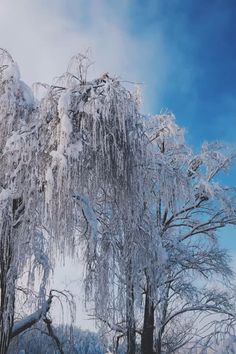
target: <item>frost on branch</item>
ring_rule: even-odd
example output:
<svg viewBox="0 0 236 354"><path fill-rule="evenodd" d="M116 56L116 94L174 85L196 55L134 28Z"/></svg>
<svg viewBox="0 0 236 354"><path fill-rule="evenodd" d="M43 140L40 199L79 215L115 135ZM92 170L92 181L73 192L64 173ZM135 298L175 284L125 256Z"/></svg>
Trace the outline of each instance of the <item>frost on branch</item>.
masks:
<svg viewBox="0 0 236 354"><path fill-rule="evenodd" d="M31 250L29 243L30 233L34 223L30 224L28 222L29 218L33 216L33 210L35 210L35 204L34 193L36 185L33 176L35 169L34 165L29 166L29 162L35 153L35 139L32 133L34 103L30 89L25 84L20 81L19 72L16 64L11 57L6 51L0 50L0 62L1 66L0 73L0 157L1 161L0 180L0 214L1 218L0 241L0 264L1 286L0 323L0 345L2 350L8 346L10 332L13 322L14 305L15 283L19 268L24 267ZM27 220L23 215L27 213ZM25 185L27 180L27 190Z"/></svg>
<svg viewBox="0 0 236 354"><path fill-rule="evenodd" d="M87 69L90 64L86 57L80 55L73 58L66 73L57 79L53 85L36 84L42 91L36 101L31 91L20 79L18 67L8 53L2 49L0 59L0 214L2 221L0 232L0 268L3 286L1 290L0 343L7 348L14 318L15 286L19 284L25 271L28 275L28 288L35 289L35 279L39 279L38 298L36 306L38 310L45 304L46 289L50 273L56 259L75 255L83 250L85 265L85 287L87 300L91 300L94 307L93 315L102 325L103 331L110 329L118 334L117 341L126 336L129 354L136 352L136 333L141 335L143 353L151 353L154 328L159 348L174 315L168 313L169 300L175 298L181 306L186 289L191 289L194 301L197 292L191 286L191 276L207 277L220 274L224 280L231 275L227 257L217 244L217 231L227 225L235 224L235 191L215 182L218 174L229 167L233 157L220 143L204 144L197 155L184 142L184 131L176 125L174 114L166 113L151 117L141 116L138 111L139 100L107 73L92 81L87 81ZM197 304L192 301L190 307Z"/></svg>
<svg viewBox="0 0 236 354"><path fill-rule="evenodd" d="M8 266L10 279L3 279L7 285L5 299L10 296L12 303L3 301L1 311L1 328L7 328L8 333L2 340L7 344L13 321L15 289L16 278L25 270L29 270L29 285L34 283L34 273L38 268L42 283L40 290L41 298L45 297L45 287L51 266L57 255L64 257L67 252L73 255L76 235L86 221L90 226L86 232L86 238L95 240L99 234L96 225L98 215L89 213L88 204L93 211L99 203L104 191L112 196L113 200L120 205L127 205L127 211L131 216L132 208L128 203L128 196L134 195L141 185L139 164L143 149L139 124L140 117L133 96L116 81L107 75L87 83L80 65L70 65L72 69L80 72L68 72L58 79L56 85L51 86L43 85L46 91L39 102L34 100L31 90L21 81L16 63L5 50L1 50L0 91L0 148L1 168L0 175L1 215L4 222L1 227L1 244L2 254L1 275ZM4 317L11 319L7 326ZM91 255L88 251L88 262ZM9 251L13 258L9 259ZM42 298L39 303L44 303Z"/></svg>
<svg viewBox="0 0 236 354"><path fill-rule="evenodd" d="M102 187L106 188L110 187L121 192L120 199L131 191L134 183L139 183L138 171L134 171L133 166L138 165L139 157L142 153L137 126L139 118L135 103L130 93L123 88L118 82L110 78L97 80L81 84L80 80L75 80L76 74L68 84L68 79L72 74L68 73L57 80L57 85L49 88L40 105L40 135L45 136L40 149L44 158L39 159L44 164L39 169L46 172L41 174L41 183L45 193L45 205L41 204L44 212L44 222L49 227L53 226L53 232L58 235L69 231L76 224L75 215L72 210L76 201L71 197L78 192L89 197L90 203L93 205Z"/></svg>
<svg viewBox="0 0 236 354"><path fill-rule="evenodd" d="M236 339L234 335L230 335L220 347L217 351L216 354L232 354L236 353Z"/></svg>

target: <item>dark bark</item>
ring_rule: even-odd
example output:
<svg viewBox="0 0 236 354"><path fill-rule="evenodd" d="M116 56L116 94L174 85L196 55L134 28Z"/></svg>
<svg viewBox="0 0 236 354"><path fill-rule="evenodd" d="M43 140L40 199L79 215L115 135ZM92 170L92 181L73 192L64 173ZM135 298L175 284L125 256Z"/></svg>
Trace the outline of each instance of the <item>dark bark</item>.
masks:
<svg viewBox="0 0 236 354"><path fill-rule="evenodd" d="M0 291L1 295L0 300L0 354L5 354L8 348L10 340L10 335L12 328L14 315L15 293L14 289L15 285L15 275L12 268L14 260L13 259L12 231L11 226L11 221L10 217L6 217L5 221L3 222L2 229L2 233L0 236Z"/></svg>
<svg viewBox="0 0 236 354"><path fill-rule="evenodd" d="M48 331L49 336L53 339L60 353L60 354L64 354L63 348L61 343L58 337L55 333L52 327L52 320L46 317L44 319L45 324L46 323Z"/></svg>
<svg viewBox="0 0 236 354"><path fill-rule="evenodd" d="M17 275L16 262L14 246L14 240L17 235L17 229L21 222L21 217L24 212L24 204L22 198L12 199L12 203L5 210L5 217L3 218L0 237L0 354L5 354L8 349L11 337L13 327L15 304L15 283Z"/></svg>
<svg viewBox="0 0 236 354"><path fill-rule="evenodd" d="M156 346L155 348L156 352L154 353L158 354L161 354L162 344L162 338L161 334L159 334L157 339L156 342Z"/></svg>
<svg viewBox="0 0 236 354"><path fill-rule="evenodd" d="M127 354L135 354L136 352L136 333L135 328L133 324L134 323L130 323L127 332Z"/></svg>
<svg viewBox="0 0 236 354"><path fill-rule="evenodd" d="M43 318L44 319L47 313L50 309L51 304L52 300L52 296L51 293L48 299L39 310L21 320L17 321L13 326L11 333L10 339L11 339L28 329Z"/></svg>
<svg viewBox="0 0 236 354"><path fill-rule="evenodd" d="M161 319L162 317L162 324L158 332L156 341L155 346L155 353L157 354L161 354L162 348L162 338L165 328L165 324L167 315L167 311L169 298L170 284L171 284L170 282L167 286L165 296L165 300L164 304Z"/></svg>
<svg viewBox="0 0 236 354"><path fill-rule="evenodd" d="M153 302L151 298L151 290L148 279L147 280L147 287L145 297L145 305L144 318L142 335L141 340L141 353L144 354L151 354L153 353L154 333L154 306Z"/></svg>
<svg viewBox="0 0 236 354"><path fill-rule="evenodd" d="M134 292L132 280L132 266L131 261L130 261L127 274L127 292L126 297L127 295L126 307L126 311L127 331L127 354L136 354L136 330L135 326L134 305Z"/></svg>

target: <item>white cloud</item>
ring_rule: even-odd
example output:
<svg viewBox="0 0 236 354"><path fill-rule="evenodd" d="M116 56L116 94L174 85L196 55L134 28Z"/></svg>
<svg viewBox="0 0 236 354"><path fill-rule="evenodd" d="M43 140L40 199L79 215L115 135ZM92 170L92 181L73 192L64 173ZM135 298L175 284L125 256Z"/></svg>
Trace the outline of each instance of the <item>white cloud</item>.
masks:
<svg viewBox="0 0 236 354"><path fill-rule="evenodd" d="M36 81L52 82L53 78L59 75L64 71L71 56L90 47L95 63L92 74L99 75L107 71L114 75L122 76L126 80L145 82L144 91L151 95L156 86L160 86L159 93L165 84L166 60L163 49L161 32L149 33L148 37L131 35L129 31L128 6L126 1L121 1L111 6L107 0L86 2L82 0L57 1L31 0L1 0L0 7L0 46L8 49L20 66L23 80L30 84ZM150 101L145 93L148 108Z"/></svg>

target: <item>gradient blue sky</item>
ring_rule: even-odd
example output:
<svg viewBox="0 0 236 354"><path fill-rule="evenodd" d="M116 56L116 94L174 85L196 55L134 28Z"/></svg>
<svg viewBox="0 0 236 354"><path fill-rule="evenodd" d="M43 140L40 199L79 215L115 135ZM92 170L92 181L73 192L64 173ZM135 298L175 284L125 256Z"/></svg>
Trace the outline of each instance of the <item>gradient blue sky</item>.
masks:
<svg viewBox="0 0 236 354"><path fill-rule="evenodd" d="M221 139L234 143L236 134L234 128L236 105L235 99L236 89L236 72L235 68L236 50L235 36L236 32L236 0L122 0L118 1L110 0L0 0L0 45L10 50L20 66L23 78L29 83L36 81L50 81L64 70L70 57L76 53L90 47L95 64L93 70L94 76L107 70L128 80L145 82L143 86L145 103L144 108L148 113L159 112L161 108L167 108L176 114L178 122L187 128L189 141L196 146L205 139Z"/></svg>
<svg viewBox="0 0 236 354"><path fill-rule="evenodd" d="M137 13L137 17L142 25L156 28L161 25L167 55L171 63L171 69L169 73L169 84L163 88L161 105L166 106L173 110L181 123L187 127L192 137L192 141L196 144L205 139L222 139L234 143L236 135L234 130L236 106L235 98L236 94L236 43L235 39L236 31L236 2L232 0L199 0L195 1L187 0L171 1L149 1L148 4L162 4L150 6L150 10L145 10L145 0Z"/></svg>

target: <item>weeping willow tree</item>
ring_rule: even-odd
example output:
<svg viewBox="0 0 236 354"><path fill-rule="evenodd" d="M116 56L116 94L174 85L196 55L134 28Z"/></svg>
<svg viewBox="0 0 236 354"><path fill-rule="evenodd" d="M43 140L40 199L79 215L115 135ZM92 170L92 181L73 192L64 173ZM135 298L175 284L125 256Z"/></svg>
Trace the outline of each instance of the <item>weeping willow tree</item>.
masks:
<svg viewBox="0 0 236 354"><path fill-rule="evenodd" d="M0 209L1 219L0 242L0 275L1 279L0 328L0 353L6 353L11 338L23 331L44 316L49 310L53 295L46 299L46 289L50 272L56 259L68 255L75 256L77 238L85 240L85 259L87 263L87 289L91 288L92 270L99 256L97 245L99 241L105 249L107 233L99 231L105 223L104 211L100 221L93 209L101 203L101 199L109 197L113 206L108 212L109 217L117 204L116 212L126 209L125 218L134 224L137 216L131 201L136 195L142 184L140 162L143 157L142 134L139 124L140 117L134 97L115 80L106 75L91 82L86 82L86 72L87 58L81 55L73 58L66 73L60 77L54 86L37 84L35 88L44 90L40 100L36 99L29 88L21 81L17 65L7 51L1 49L0 58L0 132L1 136ZM15 322L14 315L16 288L24 271L28 271L28 285L33 288L36 270L40 271L39 299L36 312L24 319ZM130 243L131 230L122 227L126 241ZM132 273L132 262L130 259L128 273L131 285ZM129 294L133 290L130 284L125 291ZM117 230L122 218L115 221ZM102 202L105 208L109 208L109 203Z"/></svg>

